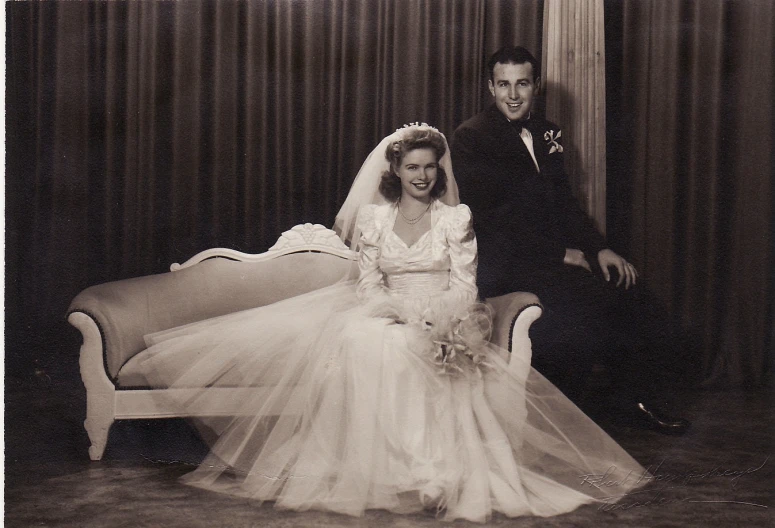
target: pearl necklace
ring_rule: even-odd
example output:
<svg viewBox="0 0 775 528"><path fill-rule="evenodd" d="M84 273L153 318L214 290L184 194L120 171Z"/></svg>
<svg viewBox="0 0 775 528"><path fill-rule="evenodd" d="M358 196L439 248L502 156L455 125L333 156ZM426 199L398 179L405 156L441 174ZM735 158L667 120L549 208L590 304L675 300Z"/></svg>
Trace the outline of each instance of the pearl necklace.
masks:
<svg viewBox="0 0 775 528"><path fill-rule="evenodd" d="M401 210L399 202L398 211L401 216L407 224L413 225L419 222L423 218L430 208L431 204L430 201L428 205L425 209L420 215L416 217L411 219L406 217Z"/></svg>

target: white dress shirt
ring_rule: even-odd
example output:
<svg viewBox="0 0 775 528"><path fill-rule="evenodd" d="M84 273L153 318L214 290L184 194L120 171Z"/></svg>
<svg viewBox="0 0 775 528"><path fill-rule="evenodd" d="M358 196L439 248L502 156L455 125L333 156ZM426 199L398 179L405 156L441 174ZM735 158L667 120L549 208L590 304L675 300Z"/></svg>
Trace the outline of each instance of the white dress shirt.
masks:
<svg viewBox="0 0 775 528"><path fill-rule="evenodd" d="M531 135L530 131L523 127L520 133L520 136L527 148L533 160L535 165L538 172L541 172L535 156L534 151L532 133Z"/></svg>

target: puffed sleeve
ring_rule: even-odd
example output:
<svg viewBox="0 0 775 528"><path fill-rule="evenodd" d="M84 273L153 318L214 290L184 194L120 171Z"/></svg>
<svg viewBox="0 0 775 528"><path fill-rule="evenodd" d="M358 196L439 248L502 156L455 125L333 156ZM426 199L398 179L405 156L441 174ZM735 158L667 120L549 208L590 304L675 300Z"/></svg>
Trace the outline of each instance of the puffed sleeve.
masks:
<svg viewBox="0 0 775 528"><path fill-rule="evenodd" d="M378 302L382 300L387 300L389 294L384 284L383 274L379 266L380 249L379 244L380 232L375 213L378 206L373 204L369 204L362 207L357 218L356 225L360 232L359 277L356 287L356 293L361 302Z"/></svg>
<svg viewBox="0 0 775 528"><path fill-rule="evenodd" d="M477 295L476 276L478 256L477 249L477 242L474 233L472 215L468 206L463 203L454 208L449 219L447 235L451 264L450 275L450 289L444 293L447 301L460 305L469 305L476 301Z"/></svg>

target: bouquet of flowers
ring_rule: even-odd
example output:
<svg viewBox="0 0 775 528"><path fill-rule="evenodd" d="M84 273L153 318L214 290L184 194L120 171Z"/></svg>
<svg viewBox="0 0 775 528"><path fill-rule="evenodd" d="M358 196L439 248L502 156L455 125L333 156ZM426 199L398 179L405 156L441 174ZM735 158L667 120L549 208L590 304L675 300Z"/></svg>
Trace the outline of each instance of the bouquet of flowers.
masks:
<svg viewBox="0 0 775 528"><path fill-rule="evenodd" d="M448 306L436 306L432 303L428 303L417 318L412 321L429 334L430 352L441 373L450 375L461 374L466 370L473 370L490 366L486 361L487 355L485 346L491 331L491 315L489 306L479 303L467 306L463 309L452 309Z"/></svg>

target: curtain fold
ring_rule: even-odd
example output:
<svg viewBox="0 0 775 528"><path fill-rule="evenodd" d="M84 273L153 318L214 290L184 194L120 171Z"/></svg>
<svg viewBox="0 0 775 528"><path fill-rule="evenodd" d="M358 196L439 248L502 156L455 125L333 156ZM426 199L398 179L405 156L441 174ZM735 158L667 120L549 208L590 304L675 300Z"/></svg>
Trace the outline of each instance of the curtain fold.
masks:
<svg viewBox="0 0 775 528"><path fill-rule="evenodd" d="M566 170L570 179L571 186L580 202L602 233L606 233L606 88L605 77L604 12L603 0L546 0L545 5L541 80L546 102L546 117L562 127Z"/></svg>
<svg viewBox="0 0 775 528"><path fill-rule="evenodd" d="M191 0L184 2L7 2L6 121L6 366L26 371L35 361L61 361L62 353L76 355L77 337L61 318L70 300L83 288L100 282L160 272L208 247L224 246L257 253L269 247L283 230L303 221L330 224L364 158L380 138L407 121L427 121L448 133L490 101L483 69L487 56L504 44L521 44L542 56L543 1L524 0L392 1L329 0L244 2ZM630 255L657 292L690 329L703 350L702 371L710 381L743 384L763 380L772 329L772 241L773 3L754 0L714 1L618 0L605 2L608 93L608 147L609 237Z"/></svg>
<svg viewBox="0 0 775 528"><path fill-rule="evenodd" d="M626 248L652 288L687 328L700 353L696 366L706 384L744 386L766 381L771 360L772 296L773 264L772 255L773 116L775 25L775 3L755 1L634 0L607 3L608 14L617 18L619 24L606 24L612 31L609 42L621 43L620 62L614 65L621 77L621 92L609 113L614 148L619 149L609 169L610 191L622 203L616 207L626 228L616 230L615 241ZM629 180L626 185L618 185L617 179Z"/></svg>
<svg viewBox="0 0 775 528"><path fill-rule="evenodd" d="M8 2L8 16L7 305L8 353L23 370L29 366L31 342L49 358L65 345L75 355L74 335L62 318L70 300L82 289L96 283L165 271L203 249L219 246L260 253L273 244L281 232L302 221L330 225L362 161L380 139L406 122L426 121L447 134L482 107L484 61L489 53L524 29L528 46L540 45L540 2L484 0L434 1L403 0L223 1L192 0L184 2Z"/></svg>

